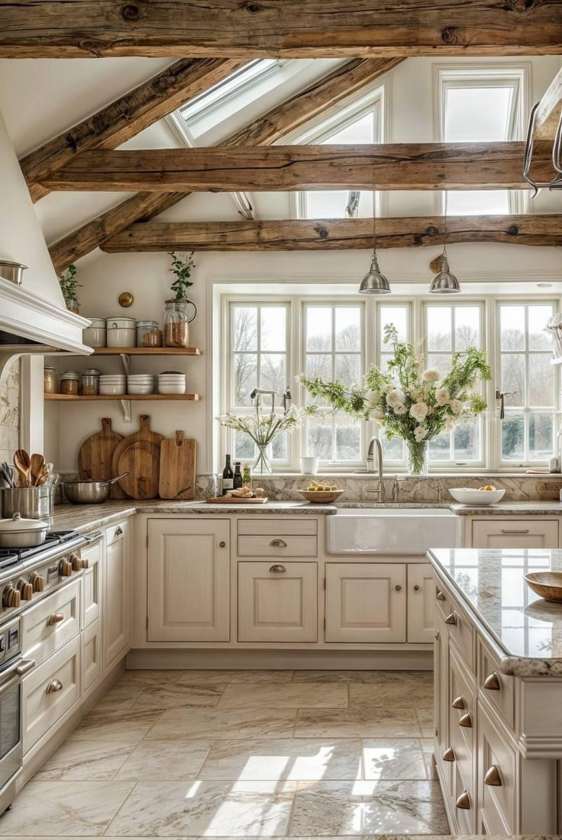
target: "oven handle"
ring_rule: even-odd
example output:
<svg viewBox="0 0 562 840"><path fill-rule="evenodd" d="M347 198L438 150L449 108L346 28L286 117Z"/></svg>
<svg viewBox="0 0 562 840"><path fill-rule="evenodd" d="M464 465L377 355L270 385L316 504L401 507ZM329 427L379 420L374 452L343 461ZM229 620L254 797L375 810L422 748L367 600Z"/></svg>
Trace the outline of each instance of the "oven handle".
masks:
<svg viewBox="0 0 562 840"><path fill-rule="evenodd" d="M88 546L93 545L101 541L103 535L101 531L96 531L89 534L83 534L84 538Z"/></svg>
<svg viewBox="0 0 562 840"><path fill-rule="evenodd" d="M36 664L35 660L28 660L19 658L4 670L0 672L0 692L12 676L21 677L29 672Z"/></svg>
<svg viewBox="0 0 562 840"><path fill-rule="evenodd" d="M24 660L19 661L21 662L16 666L15 671L18 676L22 676L26 674L34 668L36 664L35 660Z"/></svg>

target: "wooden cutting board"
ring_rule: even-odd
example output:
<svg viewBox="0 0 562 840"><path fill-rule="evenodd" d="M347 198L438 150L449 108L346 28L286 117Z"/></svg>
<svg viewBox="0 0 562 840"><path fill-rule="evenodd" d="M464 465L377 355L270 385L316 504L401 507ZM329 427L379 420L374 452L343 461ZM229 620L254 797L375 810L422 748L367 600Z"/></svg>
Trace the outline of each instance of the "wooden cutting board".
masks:
<svg viewBox="0 0 562 840"><path fill-rule="evenodd" d="M192 439L186 439L183 431L176 431L175 438L162 440L160 448L160 469L159 496L164 499L193 500L195 493L196 471L196 441Z"/></svg>
<svg viewBox="0 0 562 840"><path fill-rule="evenodd" d="M138 442L144 442L152 444L158 449L158 459L155 471L155 475L150 477L151 486L156 481L156 497L158 490L159 468L159 450L163 435L152 431L150 427L150 417L147 415L140 415L139 420L139 428L137 432L125 437L118 443L113 452L112 463L113 475L117 476L125 470L119 470L119 465L121 457L126 449L130 446ZM129 477L123 479L118 483L122 490L127 493L126 486L136 487L135 480L135 476L133 475L129 484ZM153 463L152 455L147 460ZM147 461L143 461L143 471ZM141 498L151 498L146 495ZM142 476L146 480L148 476Z"/></svg>
<svg viewBox="0 0 562 840"><path fill-rule="evenodd" d="M116 447L123 439L123 435L113 431L111 418L101 418L102 429L86 439L80 447L78 456L79 476L83 479L108 480L119 473L114 473L112 464L113 454ZM117 485L113 485L111 494L111 498L124 498L124 493Z"/></svg>
<svg viewBox="0 0 562 840"><path fill-rule="evenodd" d="M130 497L134 499L152 499L158 496L159 476L160 450L159 444L144 440L138 440L133 442L122 451L118 459L118 469L120 473L125 472L129 474L119 482L123 491Z"/></svg>

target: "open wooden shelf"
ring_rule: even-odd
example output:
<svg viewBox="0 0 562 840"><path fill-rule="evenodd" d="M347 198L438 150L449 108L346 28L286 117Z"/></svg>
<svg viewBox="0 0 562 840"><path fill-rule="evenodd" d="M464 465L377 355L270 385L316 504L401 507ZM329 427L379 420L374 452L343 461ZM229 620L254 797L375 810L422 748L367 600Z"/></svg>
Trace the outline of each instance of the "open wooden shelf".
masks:
<svg viewBox="0 0 562 840"><path fill-rule="evenodd" d="M125 401L199 401L201 396L197 393L187 393L183 394L159 394L137 395L124 394L122 395L87 395L45 394L44 396L45 400L50 401L78 402L116 400Z"/></svg>
<svg viewBox="0 0 562 840"><path fill-rule="evenodd" d="M125 347L121 348L113 347L101 347L94 349L93 355L105 355L109 356L126 355L153 356L200 356L201 352L200 348L196 347L179 348L171 347Z"/></svg>

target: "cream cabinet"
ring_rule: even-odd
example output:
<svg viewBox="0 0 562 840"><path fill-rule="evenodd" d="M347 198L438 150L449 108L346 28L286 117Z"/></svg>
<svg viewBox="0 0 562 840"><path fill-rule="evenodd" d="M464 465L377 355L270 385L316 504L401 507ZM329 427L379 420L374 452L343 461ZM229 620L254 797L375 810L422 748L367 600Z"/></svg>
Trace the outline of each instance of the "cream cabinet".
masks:
<svg viewBox="0 0 562 840"><path fill-rule="evenodd" d="M434 635L434 608L433 579L432 568L430 564L419 564L409 563L407 569L408 580L407 595L407 640L411 643L432 643Z"/></svg>
<svg viewBox="0 0 562 840"><path fill-rule="evenodd" d="M316 562L281 561L254 562L242 561L238 563L238 642L316 642L318 638L318 575Z"/></svg>
<svg viewBox="0 0 562 840"><path fill-rule="evenodd" d="M77 579L45 598L23 613L22 623L24 655L38 664L42 663L55 653L80 632L81 613L81 581Z"/></svg>
<svg viewBox="0 0 562 840"><path fill-rule="evenodd" d="M106 547L103 605L103 668L107 668L126 653L129 647L130 603L131 581L128 529L128 523L124 522L107 530L105 535Z"/></svg>
<svg viewBox="0 0 562 840"><path fill-rule="evenodd" d="M101 611L103 566L103 542L101 538L97 542L84 548L81 555L85 568L83 576L83 604L82 625L83 629L100 618Z"/></svg>
<svg viewBox="0 0 562 840"><path fill-rule="evenodd" d="M81 634L81 659L82 691L86 692L95 684L102 673L102 657L101 628L99 620L89 624Z"/></svg>
<svg viewBox="0 0 562 840"><path fill-rule="evenodd" d="M473 520L471 530L471 546L477 548L557 548L559 543L559 524L557 519L550 519L536 518L524 520L513 517L502 519L493 516L485 518Z"/></svg>
<svg viewBox="0 0 562 840"><path fill-rule="evenodd" d="M337 562L326 564L326 623L325 642L373 643L406 641L406 565L401 563L359 563Z"/></svg>
<svg viewBox="0 0 562 840"><path fill-rule="evenodd" d="M147 637L149 642L228 642L230 637L230 520L215 517L203 518L197 516L192 518L174 519L151 519L148 524L148 622Z"/></svg>

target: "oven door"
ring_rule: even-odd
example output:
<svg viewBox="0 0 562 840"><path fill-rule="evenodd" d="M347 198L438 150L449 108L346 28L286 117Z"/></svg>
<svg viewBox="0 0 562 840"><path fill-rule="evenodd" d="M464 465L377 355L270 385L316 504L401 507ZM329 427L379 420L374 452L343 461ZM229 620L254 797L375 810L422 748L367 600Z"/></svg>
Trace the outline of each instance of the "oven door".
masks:
<svg viewBox="0 0 562 840"><path fill-rule="evenodd" d="M21 768L23 747L21 734L22 724L21 693L21 677L35 666L35 661L18 659L0 672L0 791Z"/></svg>

